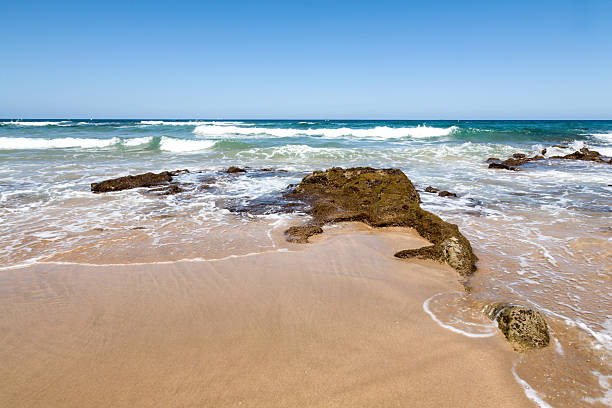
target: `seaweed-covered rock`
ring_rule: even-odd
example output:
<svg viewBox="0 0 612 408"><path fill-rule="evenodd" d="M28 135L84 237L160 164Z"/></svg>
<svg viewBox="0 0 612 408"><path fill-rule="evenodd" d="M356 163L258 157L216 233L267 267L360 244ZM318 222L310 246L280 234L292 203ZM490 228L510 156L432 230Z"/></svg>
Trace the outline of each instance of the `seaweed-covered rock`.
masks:
<svg viewBox="0 0 612 408"><path fill-rule="evenodd" d="M489 306L487 313L489 317L497 322L499 328L516 351L526 351L531 349L542 348L549 344L550 338L547 324L542 314L539 312L529 308L521 306L517 306L500 303Z"/></svg>
<svg viewBox="0 0 612 408"><path fill-rule="evenodd" d="M499 169L509 170L513 171L517 171L520 170L516 167L507 165L508 164L500 163L496 163L494 162L489 164L488 168Z"/></svg>
<svg viewBox="0 0 612 408"><path fill-rule="evenodd" d="M101 182L91 184L91 191L95 193L118 191L142 187L150 187L168 183L172 181L172 177L182 171L169 172L168 170L160 173L154 173L150 172L137 175L130 175L113 179L105 180Z"/></svg>
<svg viewBox="0 0 612 408"><path fill-rule="evenodd" d="M289 242L300 243L307 243L309 237L319 234L323 233L323 229L319 226L313 225L308 225L306 226L294 226L285 231L285 234Z"/></svg>
<svg viewBox="0 0 612 408"><path fill-rule="evenodd" d="M563 156L554 156L550 158L557 159L574 160L589 161L612 164L612 158L610 161L606 161L600 153L596 151L592 151L587 148L583 148L576 152Z"/></svg>
<svg viewBox="0 0 612 408"><path fill-rule="evenodd" d="M375 227L392 226L402 226L414 228L422 236L434 245L423 248L401 251L394 255L399 258L415 257L432 259L449 264L463 275L469 275L475 271L476 258L469 242L459 231L458 226L446 222L437 216L420 208L420 197L412 183L400 169L376 169L365 167L344 169L336 167L325 171L316 171L306 176L294 190L292 195L310 204L312 208L308 211L313 217L316 225L345 221L360 221Z"/></svg>
<svg viewBox="0 0 612 408"><path fill-rule="evenodd" d="M457 197L457 194L455 193L450 192L445 190L443 190L438 193L438 195L441 197Z"/></svg>
<svg viewBox="0 0 612 408"><path fill-rule="evenodd" d="M488 167L491 168L517 171L519 166L529 162L538 161L546 159L544 156L547 152L547 148L541 149L541 155L536 155L532 157L528 157L524 154L520 153L516 153L511 157L501 162L497 161L491 162ZM573 160L588 161L612 164L612 158L608 161L598 151L592 151L587 148L583 148L576 152L562 156L553 156L549 159L556 159ZM566 148L568 146L555 145L551 147ZM491 158L486 161L493 161L494 158Z"/></svg>

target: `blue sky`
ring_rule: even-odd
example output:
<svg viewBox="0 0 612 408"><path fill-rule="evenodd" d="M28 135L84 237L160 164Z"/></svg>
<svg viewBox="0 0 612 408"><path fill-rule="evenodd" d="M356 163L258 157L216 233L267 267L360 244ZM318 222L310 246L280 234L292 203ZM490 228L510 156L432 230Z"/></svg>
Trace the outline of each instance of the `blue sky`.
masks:
<svg viewBox="0 0 612 408"><path fill-rule="evenodd" d="M612 0L554 1L474 2L444 1L396 1L208 2L4 2L0 7L0 118L64 117L97 118L345 118L451 119L488 118L612 118Z"/></svg>

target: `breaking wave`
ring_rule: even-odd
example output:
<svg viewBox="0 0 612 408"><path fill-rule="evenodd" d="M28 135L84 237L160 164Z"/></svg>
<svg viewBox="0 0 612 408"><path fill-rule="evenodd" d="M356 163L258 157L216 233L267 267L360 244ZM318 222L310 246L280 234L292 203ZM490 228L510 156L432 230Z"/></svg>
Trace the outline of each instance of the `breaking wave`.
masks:
<svg viewBox="0 0 612 408"><path fill-rule="evenodd" d="M121 145L129 147L137 146L151 143L154 137L131 138L123 139L116 137L108 139L80 138L46 138L0 137L0 150L34 150L51 149L74 148L90 149L93 148L104 148L116 145L119 146Z"/></svg>
<svg viewBox="0 0 612 408"><path fill-rule="evenodd" d="M0 125L17 126L32 126L36 127L53 126L64 126L71 121L62 120L64 121L8 121L0 122Z"/></svg>
<svg viewBox="0 0 612 408"><path fill-rule="evenodd" d="M165 151L177 153L186 152L191 152L207 150L213 147L216 143L216 141L206 140L197 140L179 139L167 137L162 137L160 141L160 150Z"/></svg>
<svg viewBox="0 0 612 408"><path fill-rule="evenodd" d="M430 127L425 125L421 125L414 127L406 127L396 128L385 126L379 126L361 129L357 128L323 128L319 129L275 128L250 127L228 126L220 126L216 124L214 125L202 125L198 126L194 129L193 133L201 137L237 135L242 136L260 136L258 135L277 137L312 136L319 136L325 138L338 138L348 136L359 138L381 139L379 140L408 137L417 138L424 138L448 136L459 129L455 126L444 128Z"/></svg>

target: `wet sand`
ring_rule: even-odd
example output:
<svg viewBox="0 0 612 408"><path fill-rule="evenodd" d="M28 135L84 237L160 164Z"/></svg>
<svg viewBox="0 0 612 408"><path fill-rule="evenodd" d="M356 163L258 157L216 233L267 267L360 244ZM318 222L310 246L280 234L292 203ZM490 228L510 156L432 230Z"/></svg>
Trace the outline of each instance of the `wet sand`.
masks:
<svg viewBox="0 0 612 408"><path fill-rule="evenodd" d="M469 338L439 327L423 310L423 302L436 293L461 290L455 270L431 262L395 260L393 250L419 247L426 243L418 236L404 231L374 231L362 226L348 234L329 231L309 245L287 247L287 252L273 252L214 261L115 266L97 266L50 264L0 271L0 406L7 407L302 407L409 407L533 407L512 375L511 366L517 358L501 335L479 339Z"/></svg>

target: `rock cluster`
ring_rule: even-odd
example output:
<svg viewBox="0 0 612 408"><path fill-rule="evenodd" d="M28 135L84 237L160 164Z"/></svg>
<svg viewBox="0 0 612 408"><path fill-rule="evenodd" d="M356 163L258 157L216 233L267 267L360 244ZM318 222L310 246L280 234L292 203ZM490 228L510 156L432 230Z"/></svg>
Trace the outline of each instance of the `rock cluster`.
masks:
<svg viewBox="0 0 612 408"><path fill-rule="evenodd" d="M438 196L443 197L457 197L457 194L444 190L441 191L435 187L429 186L425 188L425 192L430 193L438 193Z"/></svg>
<svg viewBox="0 0 612 408"><path fill-rule="evenodd" d="M543 149L540 155L536 155L532 157L528 157L524 154L520 153L515 153L511 158L501 161L497 158L490 158L486 160L490 163L488 168L509 170L518 171L520 166L526 163L536 161L545 160L544 153L545 155L548 149ZM612 164L612 159L606 160L598 151L592 151L587 148L583 148L576 152L562 156L552 156L548 158L553 159L576 160ZM552 147L559 147L558 144Z"/></svg>
<svg viewBox="0 0 612 408"><path fill-rule="evenodd" d="M319 226L328 223L346 221L360 221L375 227L394 226L402 226L414 228L418 233L434 245L422 248L401 251L394 255L399 258L426 258L446 263L455 269L462 275L471 275L476 269L475 263L477 259L468 240L460 233L457 226L446 222L437 216L420 208L420 197L412 183L400 169L376 169L365 167L345 169L335 167L326 171L318 171L306 176L290 195L309 203L311 207L308 212L313 216L315 225Z"/></svg>

